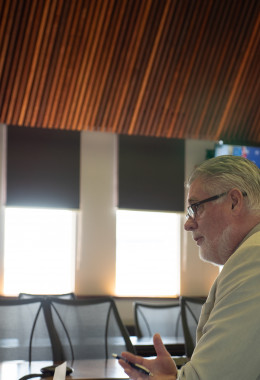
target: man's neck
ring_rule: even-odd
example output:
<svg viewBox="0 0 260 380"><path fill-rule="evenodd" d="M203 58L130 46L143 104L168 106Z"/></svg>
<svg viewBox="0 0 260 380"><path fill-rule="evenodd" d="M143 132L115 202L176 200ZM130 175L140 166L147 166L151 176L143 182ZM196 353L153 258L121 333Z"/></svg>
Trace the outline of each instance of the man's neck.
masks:
<svg viewBox="0 0 260 380"><path fill-rule="evenodd" d="M238 245L238 246L242 244L243 242L248 236L253 229L258 226L258 230L260 231L260 216L252 215L244 221L246 222L244 224L243 222L243 227L241 230L241 237L240 242Z"/></svg>

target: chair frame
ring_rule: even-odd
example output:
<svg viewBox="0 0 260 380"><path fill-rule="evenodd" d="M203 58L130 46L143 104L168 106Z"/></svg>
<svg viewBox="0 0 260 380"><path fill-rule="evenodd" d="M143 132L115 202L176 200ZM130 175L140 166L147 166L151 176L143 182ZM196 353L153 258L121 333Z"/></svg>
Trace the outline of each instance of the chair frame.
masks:
<svg viewBox="0 0 260 380"><path fill-rule="evenodd" d="M191 309L187 302L192 302L190 303L198 304L202 307L206 300L206 298L204 297L191 297L181 296L180 298L181 312L182 322L185 341L185 347L186 355L189 359L191 357L195 347L188 322L187 317L187 309L188 309L193 319L196 323L197 326L199 321L199 320Z"/></svg>
<svg viewBox="0 0 260 380"><path fill-rule="evenodd" d="M51 312L56 314L64 330L68 340L70 348L72 362L74 359L74 353L73 346L70 339L68 331L62 319L62 318L54 304L73 305L78 306L91 305L110 302L109 310L106 321L105 334L105 347L106 359L108 359L108 335L109 319L113 310L119 329L124 339L127 351L131 352L135 354L135 350L132 344L127 330L122 321L113 298L109 296L102 296L100 297L86 297L79 299L71 300L73 299L63 299L59 298L51 297L45 300L46 305L48 305L46 308L47 313ZM57 352L61 352L61 357L58 361L67 360L69 359L65 357L64 352L61 346L62 346L59 338L54 344L55 350ZM58 335L55 328L52 316L51 315L52 325L53 323L54 335L56 331L57 336Z"/></svg>
<svg viewBox="0 0 260 380"><path fill-rule="evenodd" d="M139 338L143 337L138 319L138 307L144 307L148 309L165 309L171 307L180 307L179 303L156 304L138 302L134 302L134 316L136 332L137 337ZM141 314L148 331L150 335L150 337L152 337L152 333L148 322L147 319L143 313L142 310L139 310L140 315ZM178 317L175 329L175 335L177 338L178 334L178 328L181 323L181 310L180 313Z"/></svg>
<svg viewBox="0 0 260 380"><path fill-rule="evenodd" d="M29 305L35 303L39 303L39 307L36 312L33 320L29 338L28 357L28 362L32 362L33 340L34 334L38 319L41 311L43 311L44 318L51 346L53 362L62 362L68 359L65 356L64 350L53 320L53 312L57 316L66 335L69 343L72 361L74 360L74 355L73 346L68 332L60 314L55 307L55 303L67 305L75 305L75 306L99 304L105 302L109 302L109 309L106 320L105 333L105 355L108 360L108 330L110 318L113 312L118 326L124 340L126 348L129 352L136 353L131 341L127 330L122 321L113 298L109 296L95 297L85 297L81 299L67 299L54 296L55 297L35 297L33 296L28 298L0 298L0 305L12 306L23 305Z"/></svg>
<svg viewBox="0 0 260 380"><path fill-rule="evenodd" d="M46 316L45 315L42 298L36 297L32 298L25 299L17 298L16 299L10 298L1 298L0 301L0 305L7 306L11 306L24 305L28 304L29 305L35 303L40 303L39 307L35 315L35 317L33 321L32 327L29 339L28 356L28 362L30 363L32 360L32 352L33 348L32 343L36 325L41 310L43 309L44 314L44 318ZM54 354L52 342L52 338L49 333L49 336L51 344L52 353ZM45 320L48 332L50 332L47 322L45 318Z"/></svg>
<svg viewBox="0 0 260 380"><path fill-rule="evenodd" d="M72 299L76 299L76 297L75 293L71 292L70 293L54 294L34 294L21 292L20 294L19 292L18 298L23 299L41 298L45 299L52 298Z"/></svg>

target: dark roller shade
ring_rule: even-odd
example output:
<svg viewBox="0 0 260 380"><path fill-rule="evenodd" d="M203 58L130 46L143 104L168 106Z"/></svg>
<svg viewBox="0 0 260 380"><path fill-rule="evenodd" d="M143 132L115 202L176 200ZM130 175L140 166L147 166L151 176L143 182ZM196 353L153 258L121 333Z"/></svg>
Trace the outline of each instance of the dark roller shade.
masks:
<svg viewBox="0 0 260 380"><path fill-rule="evenodd" d="M7 149L7 205L11 206L36 207L70 208L75 209L79 208L79 181L80 159L80 133L73 131L49 130L45 129L13 126L8 126Z"/></svg>
<svg viewBox="0 0 260 380"><path fill-rule="evenodd" d="M118 180L119 184L118 203L119 208L165 211L184 212L184 165L185 149L184 140L137 136L119 135L119 141Z"/></svg>

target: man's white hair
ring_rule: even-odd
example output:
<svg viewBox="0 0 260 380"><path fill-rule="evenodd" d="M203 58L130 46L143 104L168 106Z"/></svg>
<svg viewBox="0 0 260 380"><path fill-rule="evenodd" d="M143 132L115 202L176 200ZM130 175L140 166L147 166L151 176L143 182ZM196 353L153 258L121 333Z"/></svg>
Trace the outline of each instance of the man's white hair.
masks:
<svg viewBox="0 0 260 380"><path fill-rule="evenodd" d="M213 195L227 191L233 188L237 188L243 193L248 194L245 198L248 209L255 214L260 215L260 169L251 161L243 157L230 155L225 155L223 156L219 156L205 161L193 171L186 185L189 187L194 180L198 178L203 179L203 189Z"/></svg>

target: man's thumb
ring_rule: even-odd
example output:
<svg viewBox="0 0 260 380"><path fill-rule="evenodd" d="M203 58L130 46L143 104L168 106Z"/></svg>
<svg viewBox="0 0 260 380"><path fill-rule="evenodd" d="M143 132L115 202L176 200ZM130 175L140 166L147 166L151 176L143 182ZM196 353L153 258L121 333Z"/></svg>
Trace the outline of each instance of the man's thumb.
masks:
<svg viewBox="0 0 260 380"><path fill-rule="evenodd" d="M154 335L153 340L154 345L157 356L165 356L165 355L169 356L169 352L166 349L162 341L160 334L158 334L158 333Z"/></svg>

